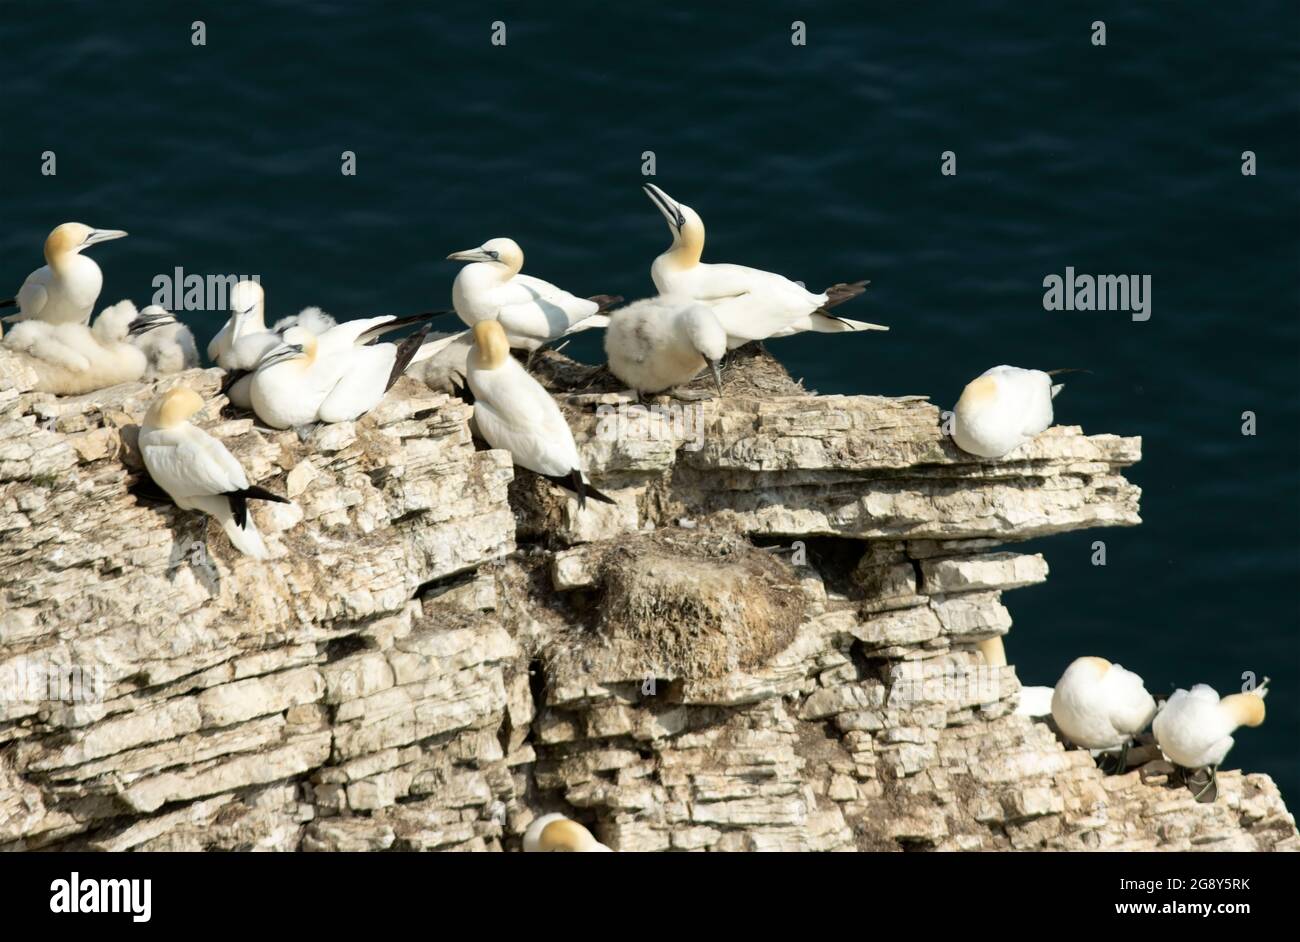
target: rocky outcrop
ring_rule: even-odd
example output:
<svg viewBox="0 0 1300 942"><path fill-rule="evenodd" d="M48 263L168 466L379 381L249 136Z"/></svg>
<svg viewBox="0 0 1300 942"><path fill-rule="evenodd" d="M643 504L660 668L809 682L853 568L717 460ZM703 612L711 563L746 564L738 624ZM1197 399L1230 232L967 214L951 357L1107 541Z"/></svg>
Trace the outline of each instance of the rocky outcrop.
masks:
<svg viewBox="0 0 1300 942"><path fill-rule="evenodd" d="M1268 776L1221 773L1218 803L1198 806L1158 760L1122 776L1103 777L1086 752L1065 749L1048 725L1013 713L1019 688L1013 667L986 666L978 644L1012 627L1001 592L1047 578L1043 557L1007 548L1018 540L1086 527L1138 524L1138 491L1121 473L1140 457L1139 441L1058 426L999 463L973 460L941 436L938 409L923 400L808 395L763 355L737 358L723 398L664 411L627 406L602 374L550 353L538 361L566 407L593 475L618 504L578 506L498 452L475 449L464 404L407 378L371 416L297 436L221 412L217 370L60 399L32 391L32 377L0 350L0 848L513 849L536 814L563 810L618 850L1138 848L1295 849L1295 825ZM211 401L199 423L226 442L256 481L293 499L254 509L274 557L262 564L235 554L216 525L150 495L133 445L136 426L156 391L183 380Z"/></svg>

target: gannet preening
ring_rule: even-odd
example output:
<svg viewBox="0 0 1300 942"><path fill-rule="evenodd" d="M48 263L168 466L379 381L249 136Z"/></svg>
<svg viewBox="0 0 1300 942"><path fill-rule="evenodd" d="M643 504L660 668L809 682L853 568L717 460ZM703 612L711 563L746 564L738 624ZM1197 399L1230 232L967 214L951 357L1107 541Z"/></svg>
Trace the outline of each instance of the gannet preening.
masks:
<svg viewBox="0 0 1300 942"><path fill-rule="evenodd" d="M90 258L79 254L91 245L127 236L128 232L117 230L98 230L80 223L71 222L59 225L48 236L44 245L44 256L47 264L29 274L14 298L0 302L0 307L17 306L20 313L6 317L6 321L38 320L53 324L87 324L102 288L103 276L99 266Z"/></svg>
<svg viewBox="0 0 1300 942"><path fill-rule="evenodd" d="M523 841L523 852L611 852L610 848L596 840L586 827L558 813L552 813L540 817L533 821L525 833Z"/></svg>
<svg viewBox="0 0 1300 942"><path fill-rule="evenodd" d="M1115 770L1122 773L1126 766L1128 749L1134 737L1150 723L1156 712L1156 703L1146 689L1140 676L1102 658L1080 657L1071 663L1055 686L1051 702L1051 714L1060 732L1075 745L1097 752L1118 753Z"/></svg>
<svg viewBox="0 0 1300 942"><path fill-rule="evenodd" d="M1221 698L1213 688L1203 684L1194 685L1191 690L1177 689L1161 707L1152 725L1156 741L1165 757L1184 770L1184 780L1199 802L1213 802L1217 796L1217 770L1234 744L1232 733L1240 726L1257 727L1263 723L1266 713L1264 700L1268 682L1267 677L1257 689Z"/></svg>
<svg viewBox="0 0 1300 942"><path fill-rule="evenodd" d="M982 457L1000 458L1049 428L1053 421L1052 401L1064 385L1053 385L1051 376L1074 371L1069 369L1042 371L1000 365L985 372L967 385L954 409L953 440L963 451Z"/></svg>
<svg viewBox="0 0 1300 942"><path fill-rule="evenodd" d="M701 262L706 233L700 216L690 207L675 201L653 183L642 187L667 221L673 240L671 247L656 258L651 267L652 278L660 293L686 296L708 304L727 332L729 350L751 341L787 336L805 331L830 332L889 329L884 326L841 318L827 310L864 292L867 281L835 285L816 295L797 283L775 273L732 264L713 264Z"/></svg>
<svg viewBox="0 0 1300 942"><path fill-rule="evenodd" d="M260 283L250 280L243 280L236 283L231 289L228 301L231 316L209 343L207 350L208 358L224 369L245 371L253 368L265 352L281 343L280 336L267 329L264 316L265 300L264 291Z"/></svg>
<svg viewBox="0 0 1300 942"><path fill-rule="evenodd" d="M136 307L128 300L102 310L92 326L72 322L55 324L39 320L24 320L15 325L0 343L19 354L38 375L37 390L62 395L77 395L123 383L138 381L143 377L148 365L145 353L128 341L130 325L137 315Z"/></svg>
<svg viewBox="0 0 1300 942"><path fill-rule="evenodd" d="M691 381L707 366L711 367L719 393L723 390L719 362L727 352L727 334L710 307L688 298L662 295L637 301L612 313L605 337L605 347L610 371L638 394L660 392Z"/></svg>
<svg viewBox="0 0 1300 942"><path fill-rule="evenodd" d="M278 429L354 420L375 407L415 357L428 331L427 325L398 344L374 342L385 333L426 320L430 312L409 317L398 317L391 315L341 322L318 337L302 326L289 327L280 344L263 355L250 379L248 390L252 409L264 423Z"/></svg>
<svg viewBox="0 0 1300 942"><path fill-rule="evenodd" d="M192 390L178 386L166 391L151 404L139 432L139 447L145 466L153 480L180 508L201 510L219 521L232 543L241 553L259 559L267 557L267 549L248 508L248 500L263 500L288 503L287 499L257 486L250 486L245 470L223 443L192 424L189 419L204 407L203 399Z"/></svg>
<svg viewBox="0 0 1300 942"><path fill-rule="evenodd" d="M188 327L176 319L172 313L155 304L142 309L131 323L129 330L130 342L145 353L148 364L143 378L147 380L176 373L198 366L199 358L194 336Z"/></svg>
<svg viewBox="0 0 1300 942"><path fill-rule="evenodd" d="M606 503L616 503L586 481L576 444L570 429L553 397L512 357L505 330L498 321L482 320L473 326L474 345L467 358L466 382L474 410L474 420L480 435L491 447L509 451L515 464L540 474L559 486L575 493L580 508L585 506L587 496Z"/></svg>
<svg viewBox="0 0 1300 942"><path fill-rule="evenodd" d="M608 319L600 312L622 299L616 296L599 295L584 300L545 281L521 273L525 256L517 243L510 238L493 238L477 248L451 253L447 259L470 262L456 275L452 290L453 306L462 321L472 328L480 320L498 320L504 328L511 347L532 352L547 343L576 332L607 326Z"/></svg>

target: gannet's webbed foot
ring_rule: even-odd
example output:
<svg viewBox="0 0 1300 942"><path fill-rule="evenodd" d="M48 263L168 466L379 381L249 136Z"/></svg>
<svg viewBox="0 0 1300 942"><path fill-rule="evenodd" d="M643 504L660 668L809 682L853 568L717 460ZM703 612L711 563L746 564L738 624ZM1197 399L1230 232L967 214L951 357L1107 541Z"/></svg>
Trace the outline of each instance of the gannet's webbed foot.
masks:
<svg viewBox="0 0 1300 942"><path fill-rule="evenodd" d="M1198 803L1213 803L1217 798L1217 767L1205 767L1195 770L1183 769L1183 776L1184 781Z"/></svg>
<svg viewBox="0 0 1300 942"><path fill-rule="evenodd" d="M1125 743L1117 752L1104 753L1099 759L1099 767L1106 775L1117 775L1126 772L1129 743Z"/></svg>

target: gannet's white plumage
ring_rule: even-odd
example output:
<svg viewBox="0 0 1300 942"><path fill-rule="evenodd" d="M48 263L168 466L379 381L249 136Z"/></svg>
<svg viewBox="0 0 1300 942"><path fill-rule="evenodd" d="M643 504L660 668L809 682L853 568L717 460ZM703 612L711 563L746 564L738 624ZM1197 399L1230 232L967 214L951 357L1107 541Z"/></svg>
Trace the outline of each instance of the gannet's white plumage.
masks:
<svg viewBox="0 0 1300 942"><path fill-rule="evenodd" d="M474 345L467 358L466 381L473 399L474 421L481 436L490 446L509 451L515 464L547 477L577 494L579 505L583 507L587 495L606 502L613 502L588 484L572 432L553 397L511 356L505 331L498 321L482 320L473 326Z"/></svg>
<svg viewBox="0 0 1300 942"><path fill-rule="evenodd" d="M1027 686L1021 688L1014 713L1018 715L1034 718L1050 716L1052 712L1052 701L1055 688L1043 686Z"/></svg>
<svg viewBox="0 0 1300 942"><path fill-rule="evenodd" d="M496 320L502 324L512 348L533 351L545 344L570 334L607 325L608 319L599 312L602 302L578 297L543 280L521 273L524 260L523 251L513 239L495 237L478 248L451 253L447 259L470 262L457 273L452 290L453 306L460 319L472 328L479 320Z"/></svg>
<svg viewBox="0 0 1300 942"><path fill-rule="evenodd" d="M656 393L689 382L708 366L713 368L716 382L721 389L718 362L727 351L727 334L710 308L690 298L663 295L637 301L612 313L605 337L605 348L611 373L638 393Z"/></svg>
<svg viewBox="0 0 1300 942"><path fill-rule="evenodd" d="M1250 692L1234 694L1221 698L1215 689L1200 683L1189 690L1178 688L1162 706L1152 725L1157 743L1168 760L1187 769L1212 768L1221 764L1234 744L1232 733L1240 726L1257 727L1264 721L1266 713L1264 699L1268 688L1264 685Z"/></svg>
<svg viewBox="0 0 1300 942"><path fill-rule="evenodd" d="M148 366L146 354L128 341L130 325L137 315L136 307L128 300L102 310L92 326L76 323L49 323L39 320L27 320L17 323L0 342L18 354L38 375L37 390L62 395L75 395L141 379Z"/></svg>
<svg viewBox="0 0 1300 942"><path fill-rule="evenodd" d="M13 300L20 311L5 318L8 322L34 320L55 324L88 324L103 285L103 273L94 260L80 253L93 244L127 236L127 232L118 230L98 230L80 223L63 223L51 232L44 243L44 256L47 264L32 272L26 279Z"/></svg>
<svg viewBox="0 0 1300 942"><path fill-rule="evenodd" d="M210 342L207 349L209 358L225 370L251 370L264 354L281 342L280 336L267 329L265 322L265 294L259 282L243 279L231 288L229 299L230 317Z"/></svg>
<svg viewBox="0 0 1300 942"><path fill-rule="evenodd" d="M143 461L151 477L180 508L201 510L217 519L235 547L242 553L261 560L267 556L267 549L247 505L249 499L284 500L259 488L251 487L244 469L223 443L192 424L189 419L203 408L203 400L193 391L184 387L175 387L166 391L151 404L140 430L139 445Z"/></svg>
<svg viewBox="0 0 1300 942"><path fill-rule="evenodd" d="M300 326L319 336L337 324L334 318L315 306L310 306L303 309L297 314L284 317L277 321L272 327L272 331L281 335L291 327Z"/></svg>
<svg viewBox="0 0 1300 942"><path fill-rule="evenodd" d="M199 356L193 333L170 312L157 305L151 305L141 310L132 322L129 330L131 343L144 352L148 365L143 378L147 380L176 373L198 366Z"/></svg>
<svg viewBox="0 0 1300 942"><path fill-rule="evenodd" d="M524 836L523 847L524 852L611 852L610 848L596 840L586 827L558 813L542 815L531 823Z"/></svg>
<svg viewBox="0 0 1300 942"><path fill-rule="evenodd" d="M826 293L816 294L779 274L733 264L714 264L701 262L706 232L700 216L690 207L677 202L654 184L644 184L644 190L667 221L673 241L670 248L656 258L651 267L651 276L660 294L686 296L708 304L728 335L728 348L734 348L754 340L782 337L802 332L838 332L864 330L888 330L884 326L846 319L829 314L824 308L860 294L866 284L839 285Z"/></svg>
<svg viewBox="0 0 1300 942"><path fill-rule="evenodd" d="M290 428L318 422L330 423L355 420L376 406L416 353L425 331L408 338L400 344L372 342L383 333L408 325L413 319L387 315L341 322L318 337L302 326L289 327L279 344L263 355L250 379L248 391L252 409L262 421L275 428Z"/></svg>
<svg viewBox="0 0 1300 942"><path fill-rule="evenodd" d="M1050 427L1053 421L1052 401L1063 385L1053 385L1051 375L1047 372L1001 365L988 370L967 385L954 409L953 440L962 450L981 457L1000 458Z"/></svg>
<svg viewBox="0 0 1300 942"><path fill-rule="evenodd" d="M1110 751L1124 748L1150 723L1156 712L1155 701L1145 688L1142 677L1100 657L1080 657L1070 664L1054 688L1051 704L1051 714L1062 734L1074 744L1091 750Z"/></svg>

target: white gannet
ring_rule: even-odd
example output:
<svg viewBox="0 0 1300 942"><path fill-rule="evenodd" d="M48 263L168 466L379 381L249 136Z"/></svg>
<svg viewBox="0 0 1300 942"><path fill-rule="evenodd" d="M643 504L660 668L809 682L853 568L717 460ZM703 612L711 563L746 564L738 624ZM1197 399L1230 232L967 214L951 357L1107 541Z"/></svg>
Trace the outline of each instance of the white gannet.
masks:
<svg viewBox="0 0 1300 942"><path fill-rule="evenodd" d="M281 335L291 327L300 326L318 336L336 325L336 320L318 307L310 306L301 310L298 314L286 316L275 322L272 328L273 332Z"/></svg>
<svg viewBox="0 0 1300 942"><path fill-rule="evenodd" d="M1194 685L1191 690L1177 689L1161 707L1152 725L1157 744L1167 759L1184 770L1184 780L1199 801L1212 802L1217 796L1217 770L1234 744L1232 733L1240 726L1257 727L1263 723L1266 713L1264 700L1268 682L1267 678L1257 689L1221 698L1213 688L1203 684Z"/></svg>
<svg viewBox="0 0 1300 942"><path fill-rule="evenodd" d="M1150 723L1156 712L1156 703L1146 689L1140 676L1102 658L1086 656L1072 662L1055 686L1051 702L1051 714L1060 732L1075 745L1097 752L1118 753L1115 771L1124 772L1129 747L1134 737Z"/></svg>
<svg viewBox="0 0 1300 942"><path fill-rule="evenodd" d="M1034 718L1050 716L1052 712L1052 701L1055 688L1043 686L1025 686L1020 689L1014 714Z"/></svg>
<svg viewBox="0 0 1300 942"><path fill-rule="evenodd" d="M719 363L727 349L727 334L710 307L688 298L662 295L637 301L612 313L605 337L605 347L610 371L638 394L660 392L690 381L708 366L712 368L718 391L723 391Z"/></svg>
<svg viewBox="0 0 1300 942"><path fill-rule="evenodd" d="M524 835L523 852L611 852L610 848L596 840L586 827L558 813L542 815L531 823Z"/></svg>
<svg viewBox="0 0 1300 942"><path fill-rule="evenodd" d="M176 373L198 366L199 358L194 336L188 327L176 319L172 313L156 305L150 305L140 311L131 324L129 330L130 342L145 353L148 365L143 378L147 380Z"/></svg>
<svg viewBox="0 0 1300 942"><path fill-rule="evenodd" d="M17 306L20 313L6 317L6 321L38 320L53 324L87 324L102 288L103 276L99 266L90 258L79 254L91 245L127 236L128 232L117 230L98 230L80 223L71 222L59 225L48 236L44 245L44 254L47 264L29 274L14 298L0 302L0 307Z"/></svg>
<svg viewBox="0 0 1300 942"><path fill-rule="evenodd" d="M139 447L145 466L155 483L167 493L179 508L202 510L219 521L232 543L241 553L259 559L267 557L267 549L248 508L248 500L264 500L288 503L287 499L257 486L250 486L245 470L223 443L192 424L189 419L204 407L203 399L191 389L179 386L167 390L152 403L140 428Z"/></svg>
<svg viewBox="0 0 1300 942"><path fill-rule="evenodd" d="M651 267L652 279L660 293L686 296L708 304L727 332L729 350L751 341L788 336L805 331L830 332L889 329L884 326L841 318L826 310L864 292L867 281L836 285L816 295L801 285L778 274L734 264L713 264L701 262L706 233L700 216L690 207L675 201L653 183L642 187L667 221L673 241L670 248L656 258Z"/></svg>
<svg viewBox="0 0 1300 942"><path fill-rule="evenodd" d="M460 319L471 328L480 320L498 320L504 328L511 347L534 352L543 345L572 333L607 326L608 319L600 312L622 299L616 296L598 295L588 299L578 297L543 280L521 273L525 257L518 244L510 238L493 238L477 248L451 253L447 259L468 262L457 274L452 287L453 306Z"/></svg>
<svg viewBox="0 0 1300 942"><path fill-rule="evenodd" d="M207 350L209 359L225 370L248 370L253 368L264 353L280 343L280 336L267 329L264 316L265 304L264 291L260 283L250 280L243 280L236 283L231 289L228 301L231 316L209 343Z"/></svg>
<svg viewBox="0 0 1300 942"><path fill-rule="evenodd" d="M287 329L281 343L263 355L251 376L248 391L252 409L265 424L281 429L357 419L378 404L416 355L428 331L427 325L398 344L373 342L383 334L428 319L428 313L401 318L391 315L341 322L318 337L301 325Z"/></svg>
<svg viewBox="0 0 1300 942"><path fill-rule="evenodd" d="M465 397L474 407L474 421L480 435L490 446L509 451L515 464L540 474L559 486L575 493L580 507L584 507L587 496L606 503L616 503L587 482L572 432L553 397L511 355L506 333L498 321L482 320L473 327L474 346L467 357L466 381L469 395Z"/></svg>
<svg viewBox="0 0 1300 942"><path fill-rule="evenodd" d="M954 409L953 440L963 451L980 457L1000 458L1049 428L1053 421L1052 401L1064 385L1053 385L1051 377L1071 370L1040 371L1001 365L986 371L966 386Z"/></svg>
<svg viewBox="0 0 1300 942"><path fill-rule="evenodd" d="M63 395L77 395L141 379L148 365L145 353L128 341L130 325L137 315L136 307L128 300L103 309L91 327L78 323L49 323L39 320L24 320L15 325L0 343L19 354L38 375L37 390Z"/></svg>

